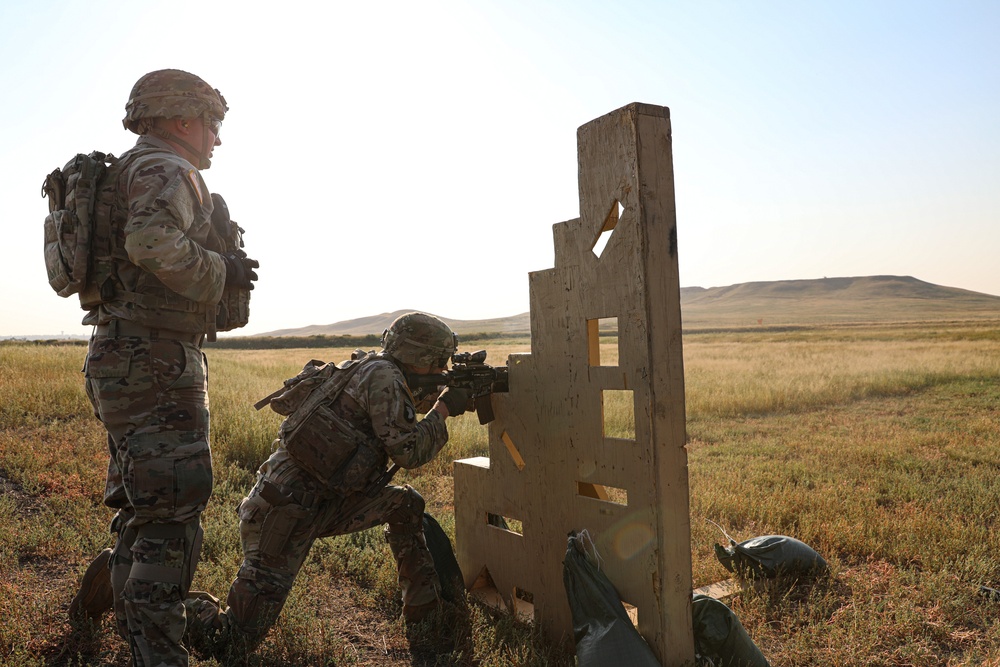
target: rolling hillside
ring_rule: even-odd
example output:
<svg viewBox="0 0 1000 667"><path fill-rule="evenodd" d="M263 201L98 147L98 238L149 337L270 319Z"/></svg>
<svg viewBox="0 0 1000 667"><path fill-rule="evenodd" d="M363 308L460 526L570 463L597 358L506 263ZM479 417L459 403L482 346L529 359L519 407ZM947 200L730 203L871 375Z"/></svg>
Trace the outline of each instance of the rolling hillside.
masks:
<svg viewBox="0 0 1000 667"><path fill-rule="evenodd" d="M939 286L906 276L855 277L747 283L709 289L682 288L682 316L685 329L705 327L835 323L991 319L1000 318L1000 297L949 287Z"/></svg>
<svg viewBox="0 0 1000 667"><path fill-rule="evenodd" d="M357 335L380 334L397 317L414 309L402 309L396 311L324 325L312 325L299 328L283 329L260 334L262 336L303 336L326 335ZM528 333L530 326L528 312L513 316L481 320L457 320L435 314L452 328L457 334L482 333L506 333L513 334Z"/></svg>
<svg viewBox="0 0 1000 667"><path fill-rule="evenodd" d="M744 283L723 287L681 287L682 318L684 329L871 322L1000 319L1000 297L956 288L939 286L906 276L870 276ZM379 333L399 315L410 310L402 310L329 324L271 331L262 336L360 335ZM438 315L459 334L486 333L527 334L530 326L528 312L512 316L483 320L457 320Z"/></svg>

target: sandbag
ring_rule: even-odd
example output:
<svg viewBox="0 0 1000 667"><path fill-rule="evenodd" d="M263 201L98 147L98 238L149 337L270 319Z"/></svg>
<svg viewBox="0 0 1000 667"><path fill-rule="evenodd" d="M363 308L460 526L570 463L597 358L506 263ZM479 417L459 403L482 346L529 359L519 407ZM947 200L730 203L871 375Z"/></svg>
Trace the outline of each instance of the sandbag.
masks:
<svg viewBox="0 0 1000 667"><path fill-rule="evenodd" d="M563 580L572 614L578 667L606 667L612 665L627 665L631 667L659 667L659 663L648 645L633 625L615 588L598 566L600 559L587 532L570 533L563 568Z"/></svg>
<svg viewBox="0 0 1000 667"><path fill-rule="evenodd" d="M456 602L464 590L464 578L454 553L451 541L438 522L426 511L423 516L423 527L426 544L431 554L441 587L442 598L449 602Z"/></svg>
<svg viewBox="0 0 1000 667"><path fill-rule="evenodd" d="M751 580L775 577L779 575L821 575L829 572L829 567L825 560L813 549L801 541L791 537L778 535L771 535L754 538L740 543L730 539L730 547L724 548L718 544L714 545L715 554L720 563L730 571L745 579Z"/></svg>
<svg viewBox="0 0 1000 667"><path fill-rule="evenodd" d="M746 632L739 620L729 607L720 601L705 595L695 594L692 599L692 619L696 653L700 665L716 667L770 667L769 663Z"/></svg>

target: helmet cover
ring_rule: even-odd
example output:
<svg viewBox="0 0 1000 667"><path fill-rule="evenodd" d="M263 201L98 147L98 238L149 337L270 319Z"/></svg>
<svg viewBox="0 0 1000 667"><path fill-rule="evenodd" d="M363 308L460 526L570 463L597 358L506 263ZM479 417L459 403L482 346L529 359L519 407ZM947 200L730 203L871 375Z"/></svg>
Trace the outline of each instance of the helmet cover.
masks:
<svg viewBox="0 0 1000 667"><path fill-rule="evenodd" d="M384 331L382 339L382 348L390 356L398 362L419 367L446 367L449 360L458 348L458 338L448 325L438 318L424 313L415 312L401 315Z"/></svg>
<svg viewBox="0 0 1000 667"><path fill-rule="evenodd" d="M136 82L125 106L126 115L122 122L125 128L138 134L138 121L147 118L194 118L205 116L221 121L229 109L222 94L196 75L181 70L166 69L147 73Z"/></svg>

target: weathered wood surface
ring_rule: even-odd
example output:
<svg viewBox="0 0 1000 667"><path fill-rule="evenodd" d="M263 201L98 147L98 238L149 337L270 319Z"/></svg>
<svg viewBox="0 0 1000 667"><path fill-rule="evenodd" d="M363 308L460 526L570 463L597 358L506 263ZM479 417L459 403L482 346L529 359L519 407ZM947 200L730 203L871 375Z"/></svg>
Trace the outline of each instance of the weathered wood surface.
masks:
<svg viewBox="0 0 1000 667"><path fill-rule="evenodd" d="M569 531L587 530L597 545L605 571L625 602L637 608L638 628L666 667L692 663L690 531L681 330L670 119L667 108L634 103L578 128L580 218L554 225L555 268L529 274L532 354L510 355L510 393L493 395L496 420L489 426L489 457L455 462L456 552L470 589L487 571L507 606L522 608L516 591L531 593L535 618L553 637L572 632L572 619L563 585L562 566ZM606 392L631 392L635 433L607 437L603 420ZM617 317L619 363L601 358L597 340L598 321ZM521 534L489 524L490 514L522 522ZM612 231L599 257L593 250L603 231Z"/></svg>

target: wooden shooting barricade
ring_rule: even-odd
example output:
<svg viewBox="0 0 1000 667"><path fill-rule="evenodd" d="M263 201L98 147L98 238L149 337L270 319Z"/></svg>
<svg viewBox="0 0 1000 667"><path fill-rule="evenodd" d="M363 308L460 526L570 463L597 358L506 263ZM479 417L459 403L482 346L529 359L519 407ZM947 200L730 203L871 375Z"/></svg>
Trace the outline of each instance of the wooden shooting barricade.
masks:
<svg viewBox="0 0 1000 667"><path fill-rule="evenodd" d="M606 573L637 621L637 627L665 667L693 664L691 553L679 280L670 119L666 108L635 102L578 128L580 218L554 224L555 268L529 274L531 353L508 357L510 393L492 395L496 418L489 426L489 456L455 461L456 553L469 590L532 618L553 638L572 634L572 617L561 575L568 533L586 529L594 539ZM617 355L610 336L602 347L601 331L617 331ZM634 417L634 424L611 422L621 414Z"/></svg>

